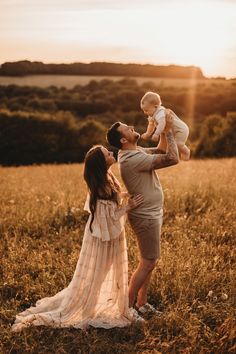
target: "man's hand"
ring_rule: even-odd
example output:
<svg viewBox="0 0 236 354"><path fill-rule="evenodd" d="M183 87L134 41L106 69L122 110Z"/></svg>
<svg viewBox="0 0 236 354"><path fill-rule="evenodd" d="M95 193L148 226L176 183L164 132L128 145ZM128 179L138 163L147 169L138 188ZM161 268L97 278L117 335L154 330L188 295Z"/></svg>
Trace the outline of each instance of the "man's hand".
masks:
<svg viewBox="0 0 236 354"><path fill-rule="evenodd" d="M152 139L152 141L157 142L158 142L159 138L159 135L153 134Z"/></svg>
<svg viewBox="0 0 236 354"><path fill-rule="evenodd" d="M173 114L174 114L172 110L168 109L167 108L165 112L166 112L165 120L166 118L166 124L165 128L163 132L167 133L168 132L172 129L173 121Z"/></svg>

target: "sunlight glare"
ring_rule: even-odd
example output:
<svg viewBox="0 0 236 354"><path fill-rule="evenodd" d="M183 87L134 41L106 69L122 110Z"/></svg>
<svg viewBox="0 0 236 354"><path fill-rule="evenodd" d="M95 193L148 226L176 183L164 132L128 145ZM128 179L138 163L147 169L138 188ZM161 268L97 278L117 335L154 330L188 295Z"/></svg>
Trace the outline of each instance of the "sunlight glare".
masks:
<svg viewBox="0 0 236 354"><path fill-rule="evenodd" d="M201 67L205 70L211 69L212 71L214 65L217 66L222 53L230 44L230 39L229 28L226 22L227 17L224 13L226 9L219 5L214 7L210 3L200 4L186 3L181 9L181 17L178 16L179 8L170 12L163 17L163 21L159 38L159 43L160 47L156 47L156 55L159 56L159 51L161 46L163 52L163 57L168 58L170 62L187 65L192 63Z"/></svg>

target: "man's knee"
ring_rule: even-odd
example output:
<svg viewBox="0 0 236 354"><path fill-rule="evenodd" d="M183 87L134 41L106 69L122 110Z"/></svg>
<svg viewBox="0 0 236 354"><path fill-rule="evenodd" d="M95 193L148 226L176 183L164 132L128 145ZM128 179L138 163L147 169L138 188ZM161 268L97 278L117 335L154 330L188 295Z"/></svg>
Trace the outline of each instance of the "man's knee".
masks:
<svg viewBox="0 0 236 354"><path fill-rule="evenodd" d="M155 268L157 261L157 259L142 259L142 266L146 271L150 272Z"/></svg>

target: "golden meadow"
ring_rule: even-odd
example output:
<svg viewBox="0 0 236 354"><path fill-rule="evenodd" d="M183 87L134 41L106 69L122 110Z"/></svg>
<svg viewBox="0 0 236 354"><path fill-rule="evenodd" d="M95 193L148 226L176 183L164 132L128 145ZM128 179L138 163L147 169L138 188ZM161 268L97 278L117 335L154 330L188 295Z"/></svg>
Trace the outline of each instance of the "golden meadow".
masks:
<svg viewBox="0 0 236 354"><path fill-rule="evenodd" d="M134 325L127 328L107 330L90 328L85 332L74 329L55 329L43 327L31 327L20 333L11 333L10 328L17 313L32 305L40 298L53 295L66 286L71 280L79 254L87 215L83 210L86 193L86 188L83 179L83 164L61 165L49 165L0 168L0 191L1 245L0 256L2 260L0 274L1 304L0 353L7 353L174 353L232 353L236 351L235 336L235 238L236 210L235 206L236 192L236 159L195 160L158 171L165 194L165 213L162 237L162 258L154 272L151 284L149 301L165 312L162 318L152 319L144 326ZM129 275L134 271L138 261L138 251L134 235L127 223L126 231L129 257ZM117 166L112 168L118 177Z"/></svg>

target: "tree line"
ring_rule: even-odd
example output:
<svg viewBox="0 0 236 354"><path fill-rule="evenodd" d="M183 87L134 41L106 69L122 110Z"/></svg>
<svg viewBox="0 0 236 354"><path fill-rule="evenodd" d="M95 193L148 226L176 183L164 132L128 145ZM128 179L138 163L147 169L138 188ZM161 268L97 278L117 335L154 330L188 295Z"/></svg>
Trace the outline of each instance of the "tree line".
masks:
<svg viewBox="0 0 236 354"><path fill-rule="evenodd" d="M138 103L145 91L152 90L158 92L161 96L164 106L173 110L190 126L189 144L192 151L192 155L198 157L213 157L236 156L235 140L236 136L236 87L235 82L229 82L227 86L213 82L210 86L202 83L194 87L157 87L152 81L139 85L135 80L126 78L116 82L111 80L92 81L84 86L78 85L71 89L53 86L47 88L11 85L0 87L0 165L20 165L36 163L51 163L82 162L86 151L93 145L97 143L106 144L105 139L106 130L114 122L118 120L130 125L134 125L136 130L141 133L146 129L147 121ZM152 141L140 142L143 146L153 146Z"/></svg>
<svg viewBox="0 0 236 354"><path fill-rule="evenodd" d="M46 74L49 75L86 75L119 76L153 77L174 78L192 78L203 79L204 77L200 68L193 66L187 66L169 65L165 66L146 64L127 64L103 62L82 63L62 64L45 64L41 62L33 62L26 60L22 60L24 61L10 62L3 63L0 68L0 76L15 76L38 75Z"/></svg>

